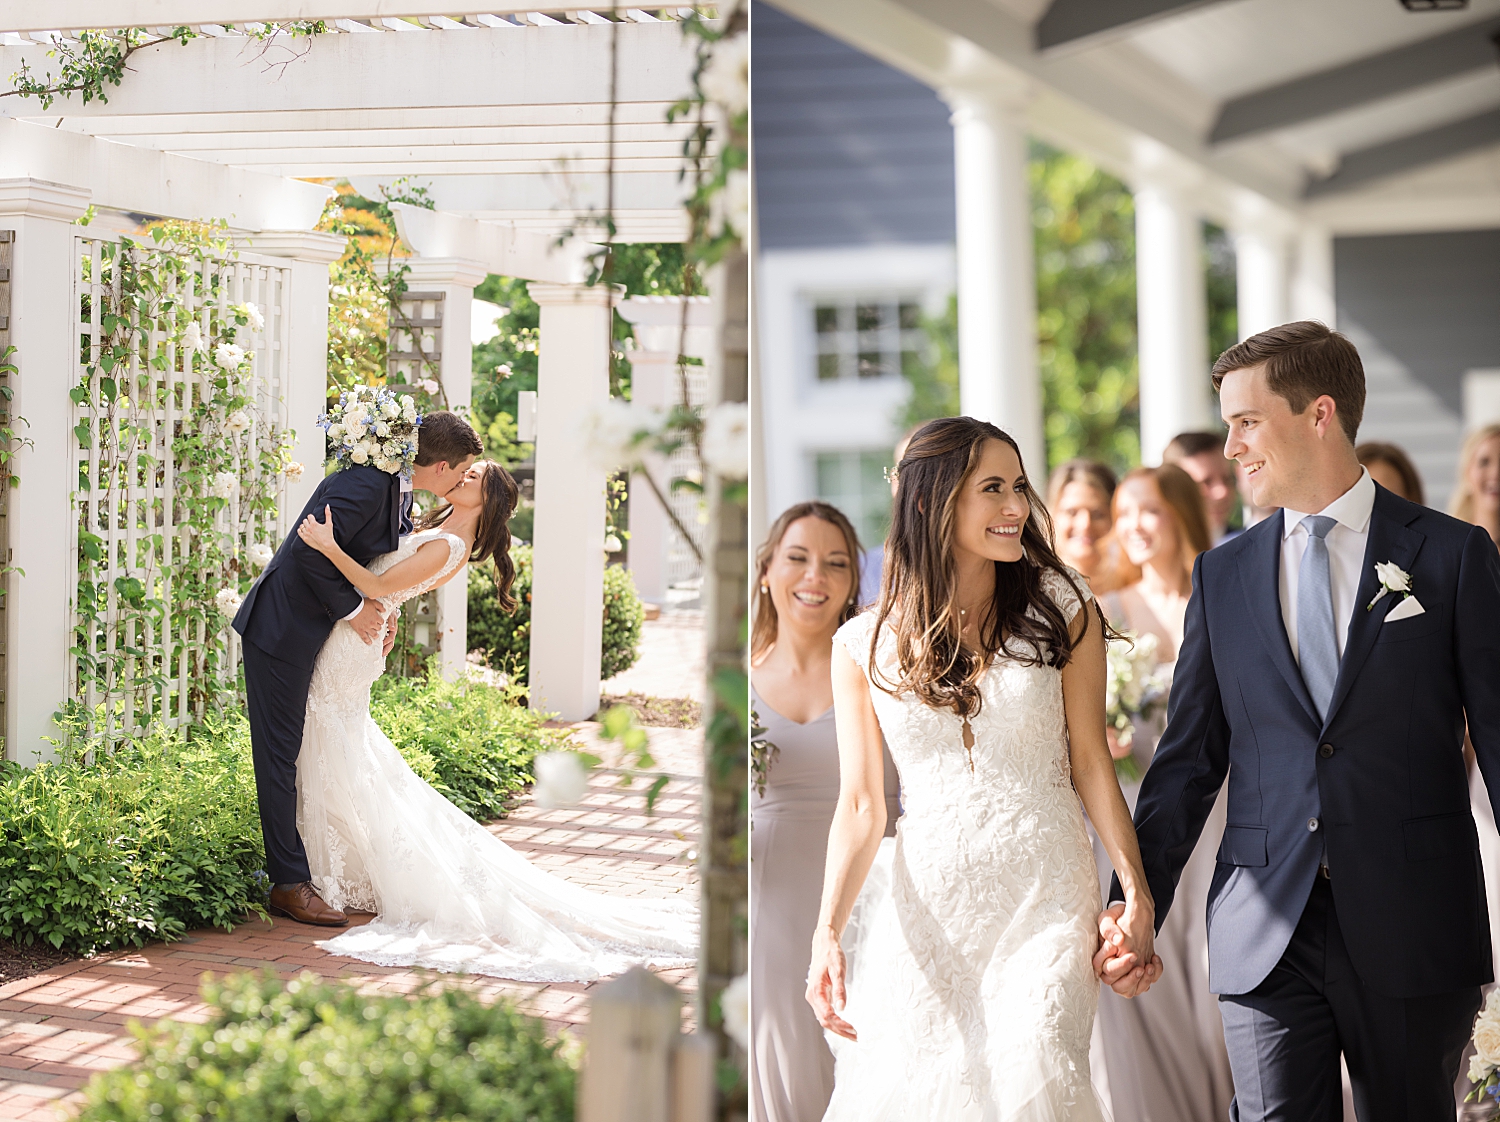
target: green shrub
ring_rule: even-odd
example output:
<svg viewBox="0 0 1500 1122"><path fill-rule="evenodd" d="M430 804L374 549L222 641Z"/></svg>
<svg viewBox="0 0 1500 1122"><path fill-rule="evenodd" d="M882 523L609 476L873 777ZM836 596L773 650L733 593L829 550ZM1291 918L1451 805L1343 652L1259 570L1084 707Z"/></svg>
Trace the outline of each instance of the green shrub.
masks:
<svg viewBox="0 0 1500 1122"><path fill-rule="evenodd" d="M76 749L31 771L12 764L0 769L0 937L28 945L41 941L82 954L179 936L195 927L230 927L261 907L267 885L247 722L237 713L188 733L157 731L86 763ZM415 770L471 817L485 822L502 814L510 797L531 779L529 771L534 754L557 745L566 735L542 728L542 720L501 690L467 680L451 684L434 674L418 679L379 679L373 691L371 712Z"/></svg>
<svg viewBox="0 0 1500 1122"><path fill-rule="evenodd" d="M414 996L361 996L351 984L327 985L308 973L283 985L274 975L243 974L203 986L211 1019L202 1026L162 1020L154 1029L134 1028L145 1052L137 1065L100 1075L87 1088L88 1103L79 1122L154 1122L159 1119L228 1122L397 1122L432 1119L507 1122L572 1122L576 1075L558 1042L549 1039L542 1024L502 1003L486 1007L469 994L451 989Z"/></svg>
<svg viewBox="0 0 1500 1122"><path fill-rule="evenodd" d="M256 876L264 863L247 724L236 716L195 733L160 732L122 746L89 766L71 757L33 769L11 768L0 779L0 937L29 945L38 940L81 953L174 938L195 927L233 925L265 897Z"/></svg>
<svg viewBox="0 0 1500 1122"><path fill-rule="evenodd" d="M530 766L537 752L563 746L567 733L543 728L542 718L517 702L519 697L466 678L451 684L434 672L422 678L380 678L372 691L372 716L415 770L469 816L484 822L503 815L511 796L532 781Z"/></svg>
<svg viewBox="0 0 1500 1122"><path fill-rule="evenodd" d="M518 606L512 614L502 612L496 600L493 571L489 566L469 566L468 621L469 647L484 651L490 665L509 674L519 685L529 681L530 608L532 581L532 547L517 545L512 550L517 572L512 592ZM601 679L609 679L634 665L638 658L641 628L646 612L627 569L610 565L604 572L603 633L601 655Z"/></svg>

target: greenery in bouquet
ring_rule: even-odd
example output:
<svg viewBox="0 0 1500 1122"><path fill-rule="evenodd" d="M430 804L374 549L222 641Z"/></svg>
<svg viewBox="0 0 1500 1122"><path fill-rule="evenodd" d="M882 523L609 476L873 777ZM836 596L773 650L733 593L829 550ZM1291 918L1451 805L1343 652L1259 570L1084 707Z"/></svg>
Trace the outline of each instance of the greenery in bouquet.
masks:
<svg viewBox="0 0 1500 1122"><path fill-rule="evenodd" d="M340 470L356 465L370 464L390 474L399 473L410 479L417 455L418 431L424 417L417 412L415 400L410 395L400 395L384 387L355 385L340 393L338 402L317 419L317 423L325 432L329 449L328 459Z"/></svg>
<svg viewBox="0 0 1500 1122"><path fill-rule="evenodd" d="M1122 780L1132 782L1140 779L1142 772L1131 751L1136 725L1153 717L1166 699L1166 685L1158 671L1160 661L1156 636L1148 634L1139 635L1123 632L1107 643L1106 725L1115 732L1116 742L1124 754L1115 758L1116 772Z"/></svg>

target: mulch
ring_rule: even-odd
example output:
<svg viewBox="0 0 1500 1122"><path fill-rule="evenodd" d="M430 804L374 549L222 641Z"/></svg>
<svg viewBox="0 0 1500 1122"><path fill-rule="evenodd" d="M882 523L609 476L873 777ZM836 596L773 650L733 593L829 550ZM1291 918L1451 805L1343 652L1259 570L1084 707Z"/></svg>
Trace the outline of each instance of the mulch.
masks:
<svg viewBox="0 0 1500 1122"><path fill-rule="evenodd" d="M600 701L600 709L593 719L600 720L604 712L617 705L624 705L636 711L638 724L649 727L697 728L702 721L702 708L698 702L690 699L653 697L635 693L623 695L602 695Z"/></svg>
<svg viewBox="0 0 1500 1122"><path fill-rule="evenodd" d="M79 956L71 952L55 949L45 944L27 946L0 939L0 986L43 972L54 966L76 960Z"/></svg>

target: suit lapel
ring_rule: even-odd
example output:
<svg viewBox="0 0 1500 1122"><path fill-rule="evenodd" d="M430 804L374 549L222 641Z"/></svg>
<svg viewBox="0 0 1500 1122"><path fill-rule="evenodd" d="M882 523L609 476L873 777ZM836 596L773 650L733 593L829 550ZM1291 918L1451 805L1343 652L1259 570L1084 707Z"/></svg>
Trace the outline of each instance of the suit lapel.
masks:
<svg viewBox="0 0 1500 1122"><path fill-rule="evenodd" d="M1280 558L1283 541L1282 511L1278 512L1265 522L1265 530L1254 536L1243 553L1240 573L1249 611L1271 660L1312 721L1318 723L1317 713L1292 653L1284 625L1280 602Z"/></svg>
<svg viewBox="0 0 1500 1122"><path fill-rule="evenodd" d="M392 474L388 477L390 482L389 495L390 518L389 543L386 553L396 549L399 544L402 506L399 474Z"/></svg>
<svg viewBox="0 0 1500 1122"><path fill-rule="evenodd" d="M1386 615L1403 597L1388 593L1372 610L1365 610L1379 592L1380 586L1374 565L1390 561L1408 573L1426 537L1404 524L1417 513L1414 507L1409 513L1399 501L1382 489L1377 489L1360 579L1344 651L1324 727L1331 723L1368 656Z"/></svg>

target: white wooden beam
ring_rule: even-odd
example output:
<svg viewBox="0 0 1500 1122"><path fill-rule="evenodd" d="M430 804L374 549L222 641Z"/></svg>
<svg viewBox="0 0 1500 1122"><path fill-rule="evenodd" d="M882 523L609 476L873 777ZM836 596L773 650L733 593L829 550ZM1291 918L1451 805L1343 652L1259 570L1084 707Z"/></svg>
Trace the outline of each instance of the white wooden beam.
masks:
<svg viewBox="0 0 1500 1122"><path fill-rule="evenodd" d="M21 121L0 119L0 179L28 178L90 189L95 204L153 215L191 219L223 219L240 230L311 230L320 216L332 188L67 132Z"/></svg>
<svg viewBox="0 0 1500 1122"><path fill-rule="evenodd" d="M559 247L555 237L396 202L392 207L402 239L422 258L465 258L479 263L490 273L557 284L579 284L587 277L586 256L595 246L578 237Z"/></svg>
<svg viewBox="0 0 1500 1122"><path fill-rule="evenodd" d="M63 28L184 26L207 23L241 25L252 22L289 22L301 20L377 20L385 18L453 16L454 10L446 0L337 0L331 4L320 0L123 0L48 0L45 4L30 0L0 0L0 30L27 32ZM487 14L526 13L535 7L502 2L486 4ZM595 10L610 11L610 4L601 4Z"/></svg>

